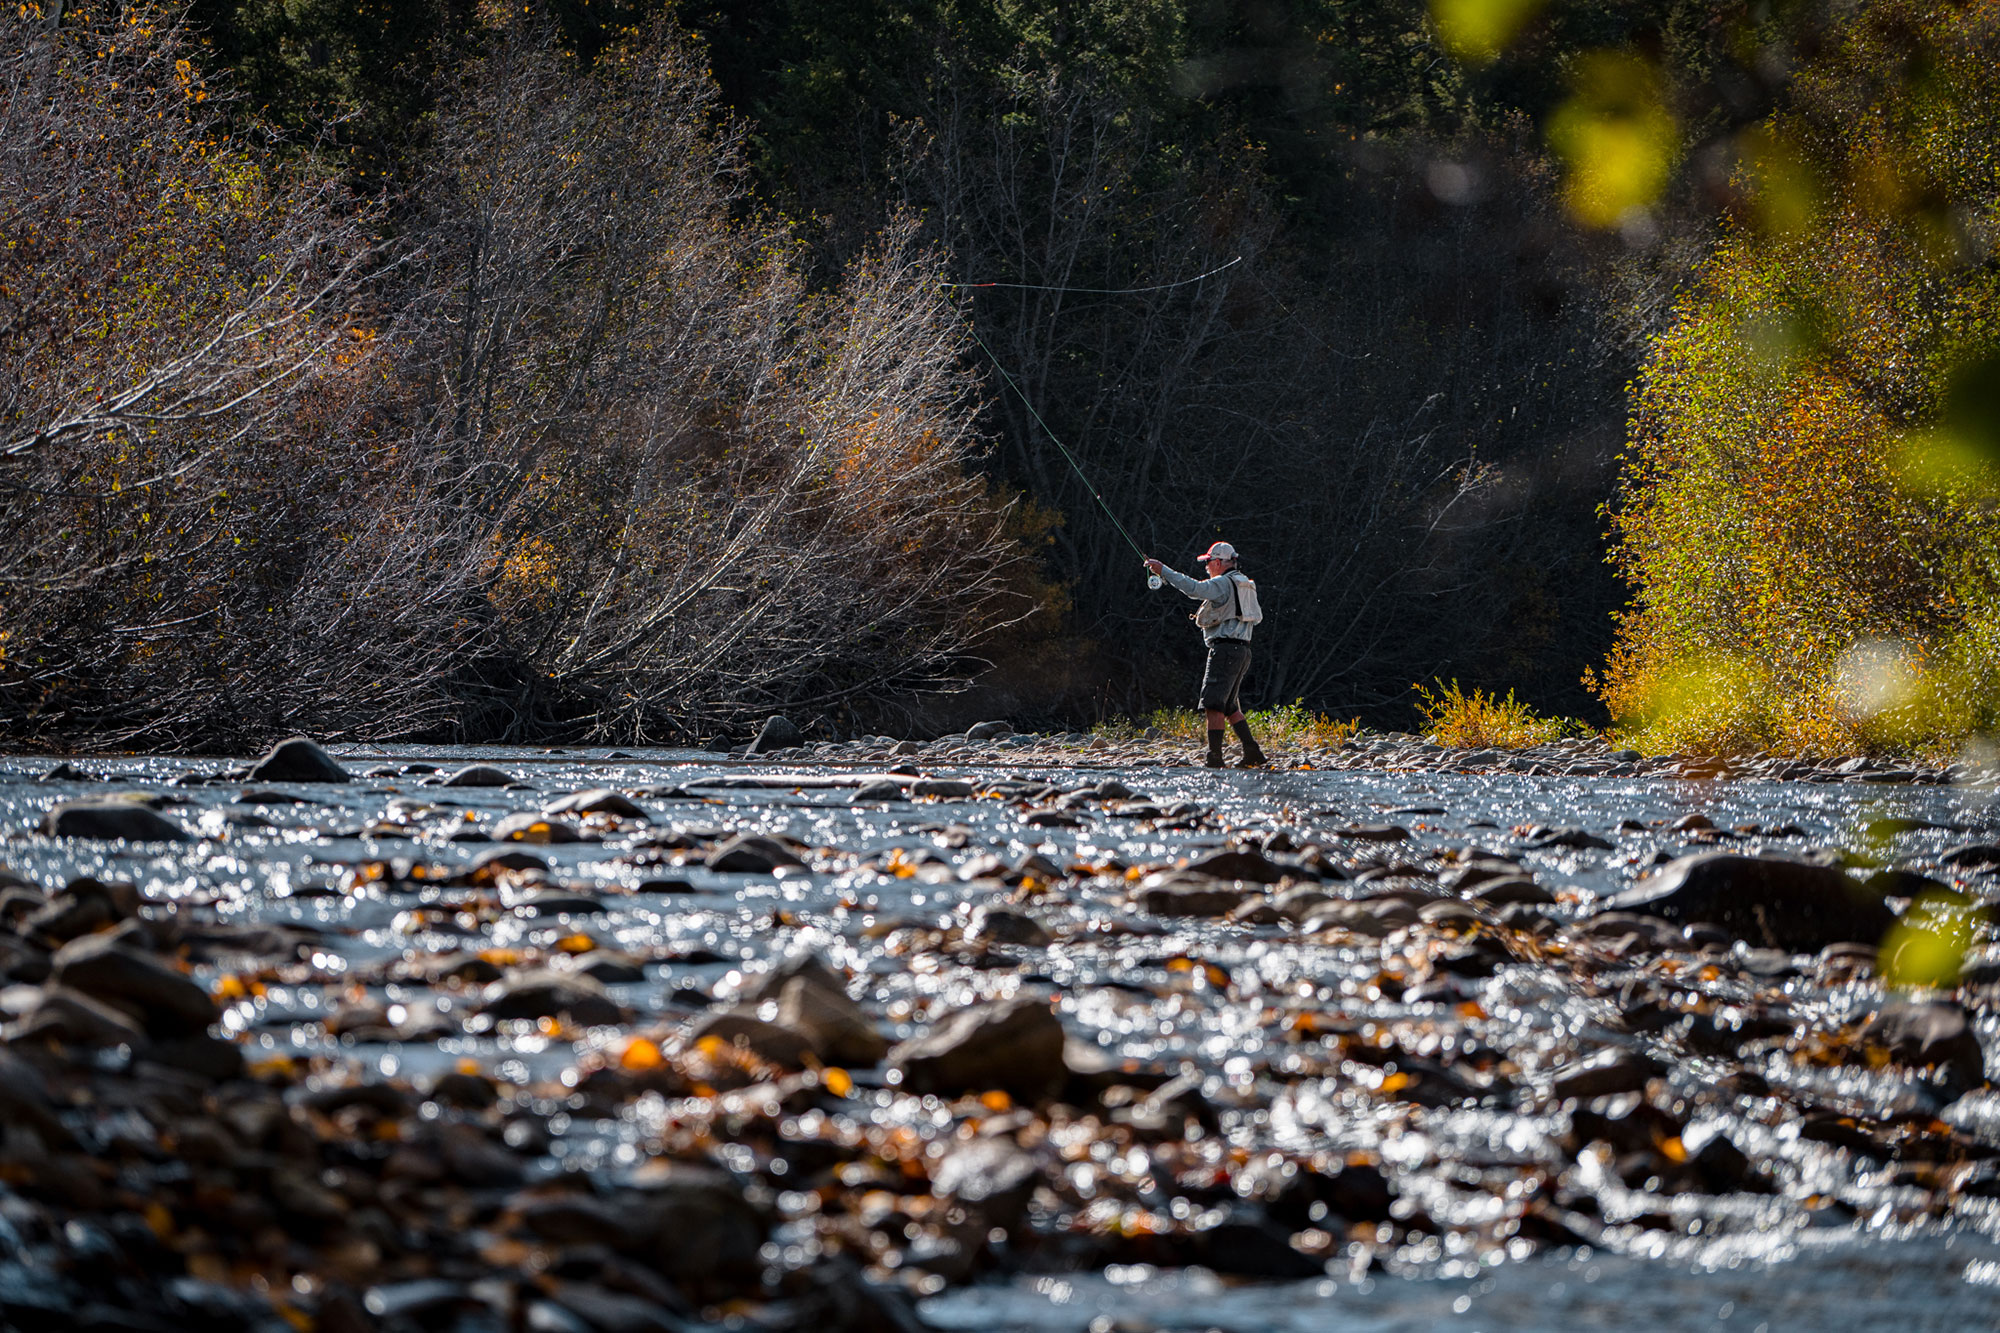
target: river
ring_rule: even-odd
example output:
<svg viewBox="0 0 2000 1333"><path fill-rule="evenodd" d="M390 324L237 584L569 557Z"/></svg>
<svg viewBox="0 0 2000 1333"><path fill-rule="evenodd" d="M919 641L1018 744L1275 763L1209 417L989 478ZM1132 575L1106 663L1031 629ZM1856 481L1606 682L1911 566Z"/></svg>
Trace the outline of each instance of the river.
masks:
<svg viewBox="0 0 2000 1333"><path fill-rule="evenodd" d="M1725 1329L1998 1327L2000 1105L1968 1073L1867 1056L1857 1031L1890 998L1864 963L1702 938L1665 948L1578 935L1601 901L1682 852L1805 854L1927 874L1985 904L1996 881L1942 859L2000 829L1993 793L1952 787L1367 771L1209 772L1026 748L963 764L916 757L885 793L885 764L744 762L696 752L334 746L354 782L250 782L226 759L98 758L50 781L51 759L0 759L4 866L45 894L83 876L138 885L144 917L285 930L281 948L181 948L250 1072L293 1103L364 1083L412 1089L408 1114L363 1126L393 1141L462 1118L504 1155L480 1227L505 1233L536 1191L579 1180L612 1200L641 1188L653 1159L698 1159L724 1170L757 1208L762 1275L732 1295L701 1286L674 1318L790 1328L800 1278L840 1256L937 1329ZM893 1058L874 1069L803 1057L750 1064L737 1089L806 1069L761 1120L719 1110L731 1091L686 1036L748 994L742 1013L785 1021L753 992L760 971L804 952L822 959L884 1042L904 1042L977 1005L1028 997L1054 1008L1071 1070L1053 1109L993 1093L982 1103L906 1093ZM322 1219L268 1254L201 1239L182 1194L170 1194L168 1234L203 1279L228 1287L287 1275L304 1310L349 1287L389 1326L474 1328L530 1296L586 1330L611 1317L517 1284L503 1301L455 1267L374 1241L375 1270L336 1257L364 1209L416 1208L332 1183ZM52 807L116 795L147 797L189 840L143 844L40 833ZM517 971L589 967L615 1021L523 1020L496 1000ZM1024 1181L1013 1203L932 1202L924 1178L967 1142L998 1136ZM1280 883L1223 879L1235 911L1174 895L1173 867L1230 848L1249 851ZM1590 1057L1643 1062L1631 1085L1565 1102L1555 1081ZM68 1111L71 1122L145 1049L104 1041ZM707 865L737 834L774 839L793 855L769 870ZM1529 888L1509 905L1479 899L1466 866L1510 863ZM499 1101L461 1109L426 1091L453 1072L477 1072ZM1967 988L1957 998L1990 1062L2000 1030L1990 999ZM63 1267L61 1237L15 1264L15 1285ZM415 1282L462 1282L451 1301L397 1305ZM41 1001L19 984L0 996L17 1032ZM498 768L508 786L442 786L470 764ZM550 809L562 797L599 790L625 798L596 811ZM90 1210L33 1181L34 1206L80 1217ZM481 1235L488 1268L528 1259ZM499 831L518 857L479 870ZM1350 908L1402 901L1374 926ZM880 1136L916 1146L898 1166ZM647 1082L656 1050L674 1078Z"/></svg>

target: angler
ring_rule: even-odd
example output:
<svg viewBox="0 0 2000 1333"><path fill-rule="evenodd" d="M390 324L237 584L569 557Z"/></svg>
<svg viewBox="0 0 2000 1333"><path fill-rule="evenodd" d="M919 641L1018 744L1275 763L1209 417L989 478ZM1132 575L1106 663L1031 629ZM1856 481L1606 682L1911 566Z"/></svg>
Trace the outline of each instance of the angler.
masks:
<svg viewBox="0 0 2000 1333"><path fill-rule="evenodd" d="M1190 617L1202 630L1208 654L1201 686L1200 706L1206 713L1208 746L1205 764L1212 768L1223 767L1224 724L1233 729L1243 748L1241 768L1261 767L1267 760L1249 728L1240 700L1240 687L1251 661L1250 643L1253 627L1263 619L1254 581L1240 572L1234 546L1218 540L1200 557L1210 577L1202 581L1167 567L1159 559L1144 558L1147 569L1202 605Z"/></svg>

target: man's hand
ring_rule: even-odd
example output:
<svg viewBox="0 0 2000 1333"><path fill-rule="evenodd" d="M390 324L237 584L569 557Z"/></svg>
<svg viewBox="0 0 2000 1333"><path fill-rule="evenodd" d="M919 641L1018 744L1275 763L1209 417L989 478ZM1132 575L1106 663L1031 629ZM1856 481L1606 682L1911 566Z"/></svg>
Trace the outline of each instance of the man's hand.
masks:
<svg viewBox="0 0 2000 1333"><path fill-rule="evenodd" d="M1156 575L1161 574L1163 567L1163 563L1156 559L1150 558L1146 558L1144 563L1149 572Z"/></svg>

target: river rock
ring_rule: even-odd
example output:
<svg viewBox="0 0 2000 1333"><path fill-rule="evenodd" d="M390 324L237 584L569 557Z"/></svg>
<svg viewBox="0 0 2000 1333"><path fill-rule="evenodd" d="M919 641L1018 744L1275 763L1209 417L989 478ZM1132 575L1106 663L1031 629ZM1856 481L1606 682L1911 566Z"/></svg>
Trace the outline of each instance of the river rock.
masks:
<svg viewBox="0 0 2000 1333"><path fill-rule="evenodd" d="M352 775L315 741L303 736L294 736L276 744L247 771L246 778L252 782L300 782L347 783Z"/></svg>
<svg viewBox="0 0 2000 1333"><path fill-rule="evenodd" d="M911 784L908 791L911 796L948 800L968 799L975 793L972 782L956 779L927 778L919 780Z"/></svg>
<svg viewBox="0 0 2000 1333"><path fill-rule="evenodd" d="M1633 888L1609 898L1606 909L1653 916L1680 924L1700 921L1715 924L1752 943L1793 952L1815 952L1834 942L1879 940L1894 922L1893 916L1883 901L1841 870L1790 858L1703 852L1676 859Z"/></svg>
<svg viewBox="0 0 2000 1333"><path fill-rule="evenodd" d="M1003 739L1014 734L1014 730L1008 722L997 720L976 723L964 732L968 741L982 741Z"/></svg>
<svg viewBox="0 0 2000 1333"><path fill-rule="evenodd" d="M1131 902L1140 909L1156 916L1179 917L1223 916L1233 911L1254 895L1260 895L1260 891L1243 885L1227 883L1201 876L1191 876L1184 872L1156 872L1147 877L1131 895Z"/></svg>
<svg viewBox="0 0 2000 1333"><path fill-rule="evenodd" d="M203 1033L220 1016L216 1004L198 984L157 957L127 946L115 933L85 936L65 944L52 958L52 977L57 985L69 987L133 1013L153 1037L166 1038Z"/></svg>
<svg viewBox="0 0 2000 1333"><path fill-rule="evenodd" d="M1039 947L1047 947L1053 938L1043 925L1027 914L1007 908L988 905L975 909L964 930L966 938L980 942Z"/></svg>
<svg viewBox="0 0 2000 1333"><path fill-rule="evenodd" d="M749 979L742 994L746 1004L757 1006L760 1012L775 1012L776 1023L803 1037L818 1060L835 1066L865 1068L878 1064L888 1052L888 1044L864 1011L847 994L845 980L814 953L802 950ZM775 1011L762 1009L766 1004L775 1004Z"/></svg>
<svg viewBox="0 0 2000 1333"><path fill-rule="evenodd" d="M804 1034L788 1026L760 1018L755 1013L742 1010L720 1010L710 1012L697 1019L688 1030L687 1041L691 1047L712 1040L741 1048L761 1060L791 1070L803 1069L813 1052L812 1043Z"/></svg>
<svg viewBox="0 0 2000 1333"><path fill-rule="evenodd" d="M736 835L719 844L703 862L711 870L730 873L769 873L781 867L804 868L805 862L785 845L772 838L756 835Z"/></svg>
<svg viewBox="0 0 2000 1333"><path fill-rule="evenodd" d="M1480 882L1469 896L1474 901L1496 908L1522 904L1533 906L1553 905L1557 900L1554 894L1525 876L1513 876Z"/></svg>
<svg viewBox="0 0 2000 1333"><path fill-rule="evenodd" d="M1258 851L1238 849L1214 852L1191 861L1182 870L1183 874L1218 880L1241 881L1262 884L1277 883L1288 871Z"/></svg>
<svg viewBox="0 0 2000 1333"><path fill-rule="evenodd" d="M977 1213L981 1232L993 1226L1011 1230L1021 1223L1029 1202L1043 1175L1037 1160L1007 1138L983 1136L948 1152L932 1177L932 1192L939 1198L948 1199Z"/></svg>
<svg viewBox="0 0 2000 1333"><path fill-rule="evenodd" d="M550 815L603 813L626 819L643 820L647 818L644 810L628 797L609 789L599 788L577 792L561 798L546 807L544 813Z"/></svg>
<svg viewBox="0 0 2000 1333"><path fill-rule="evenodd" d="M1063 1056L1064 1030L1045 999L1019 996L1002 1002L977 1006L950 1014L927 1031L896 1046L888 1057L906 1092L945 1095L1001 1089L1025 1101L1035 1101L1053 1093L1069 1075Z"/></svg>
<svg viewBox="0 0 2000 1333"><path fill-rule="evenodd" d="M804 734L792 721L781 715L773 715L765 720L744 753L751 756L768 754L775 750L792 748L802 744L805 739Z"/></svg>
<svg viewBox="0 0 2000 1333"><path fill-rule="evenodd" d="M878 779L866 783L854 790L850 798L851 803L858 804L907 800L907 796L903 784L892 779Z"/></svg>
<svg viewBox="0 0 2000 1333"><path fill-rule="evenodd" d="M497 788L506 787L514 781L513 777L501 769L486 765L470 765L458 770L441 781L441 786L463 788Z"/></svg>
<svg viewBox="0 0 2000 1333"><path fill-rule="evenodd" d="M49 986L8 1035L9 1042L50 1041L85 1047L109 1048L124 1045L137 1049L146 1046L146 1034L136 1019L124 1011L78 990L62 986Z"/></svg>
<svg viewBox="0 0 2000 1333"><path fill-rule="evenodd" d="M1624 1049L1612 1048L1560 1068L1551 1083L1551 1094L1557 1098L1585 1100L1620 1093L1643 1091L1650 1080L1663 1074L1664 1066L1650 1057Z"/></svg>
<svg viewBox="0 0 2000 1333"><path fill-rule="evenodd" d="M50 810L42 822L41 831L51 836L146 842L187 842L191 837L185 828L138 801L110 800L64 802Z"/></svg>
<svg viewBox="0 0 2000 1333"><path fill-rule="evenodd" d="M1942 854L1939 859L1944 864L1966 870L1984 870L2000 866L2000 844L1972 842L1954 846Z"/></svg>
<svg viewBox="0 0 2000 1333"><path fill-rule="evenodd" d="M138 910L139 896L136 886L125 882L107 884L88 876L74 879L58 894L29 913L21 924L26 934L61 943L97 931L103 927L129 918Z"/></svg>
<svg viewBox="0 0 2000 1333"><path fill-rule="evenodd" d="M482 1013L496 1019L532 1019L568 1017L572 1022L585 1027L621 1022L624 1012L597 981L583 974L540 969L522 970L488 986L483 998Z"/></svg>
<svg viewBox="0 0 2000 1333"><path fill-rule="evenodd" d="M493 839L500 842L521 842L538 845L549 845L575 843L581 840L581 834L573 824L559 818L552 818L533 812L517 812L505 816L495 824L491 831Z"/></svg>
<svg viewBox="0 0 2000 1333"><path fill-rule="evenodd" d="M1938 1069L1955 1087L1968 1088L1985 1083L1985 1059L1980 1043L1964 1008L1951 1000L1900 1001L1883 1007L1864 1027L1860 1037L1864 1045L1885 1050L1892 1061L1909 1067Z"/></svg>

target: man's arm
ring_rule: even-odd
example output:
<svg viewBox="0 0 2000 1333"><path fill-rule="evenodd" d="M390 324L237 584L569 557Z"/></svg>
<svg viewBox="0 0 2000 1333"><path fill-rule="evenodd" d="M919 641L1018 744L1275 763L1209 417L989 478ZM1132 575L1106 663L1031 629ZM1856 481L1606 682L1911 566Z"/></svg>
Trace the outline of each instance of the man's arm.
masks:
<svg viewBox="0 0 2000 1333"><path fill-rule="evenodd" d="M1226 574L1203 580L1198 580L1162 565L1157 572L1167 583L1191 598L1211 602L1219 602L1231 597L1230 577Z"/></svg>

